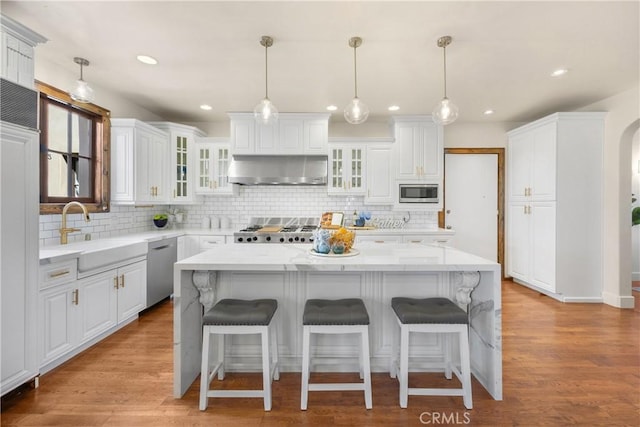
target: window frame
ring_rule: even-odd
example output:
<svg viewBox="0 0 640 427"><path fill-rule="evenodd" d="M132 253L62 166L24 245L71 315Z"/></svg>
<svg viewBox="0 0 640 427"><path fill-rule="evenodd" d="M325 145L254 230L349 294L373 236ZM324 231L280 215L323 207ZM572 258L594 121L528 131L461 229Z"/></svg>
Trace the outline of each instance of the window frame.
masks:
<svg viewBox="0 0 640 427"><path fill-rule="evenodd" d="M48 98L57 104L62 104L77 110L80 115L100 116L94 123L95 145L94 149L93 198L80 197L76 198L66 198L62 201L56 200L61 198L49 198L50 201L42 202L42 191L47 185L45 174L40 173L40 214L60 214L65 204L72 200L76 200L84 204L90 212L110 212L110 111L91 103L79 103L71 99L68 93L42 82L36 80L35 85L39 93L39 109ZM46 125L42 125L42 120L46 119L45 115L40 108L41 125L40 146L47 135ZM39 165L40 171L46 169L44 153L41 149Z"/></svg>

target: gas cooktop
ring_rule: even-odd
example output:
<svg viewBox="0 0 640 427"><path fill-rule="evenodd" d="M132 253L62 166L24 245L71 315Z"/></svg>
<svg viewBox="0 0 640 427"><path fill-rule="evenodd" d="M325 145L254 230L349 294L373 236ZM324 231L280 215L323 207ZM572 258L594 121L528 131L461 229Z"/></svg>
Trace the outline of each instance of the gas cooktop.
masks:
<svg viewBox="0 0 640 427"><path fill-rule="evenodd" d="M250 225L234 233L234 242L239 243L305 243L313 241L312 232L319 227L319 218L305 217L257 217L250 219Z"/></svg>

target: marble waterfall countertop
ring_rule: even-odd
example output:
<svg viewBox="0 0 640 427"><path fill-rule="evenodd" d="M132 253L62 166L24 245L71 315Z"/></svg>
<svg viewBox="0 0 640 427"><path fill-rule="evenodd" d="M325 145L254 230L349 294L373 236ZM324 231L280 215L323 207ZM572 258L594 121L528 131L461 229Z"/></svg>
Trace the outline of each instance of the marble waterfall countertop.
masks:
<svg viewBox="0 0 640 427"><path fill-rule="evenodd" d="M410 243L386 243L364 242L353 248L359 252L356 256L319 256L311 253L311 244L241 244L216 247L176 263L176 268L180 270L222 270L287 271L445 271L500 269L500 265L489 260L448 247Z"/></svg>

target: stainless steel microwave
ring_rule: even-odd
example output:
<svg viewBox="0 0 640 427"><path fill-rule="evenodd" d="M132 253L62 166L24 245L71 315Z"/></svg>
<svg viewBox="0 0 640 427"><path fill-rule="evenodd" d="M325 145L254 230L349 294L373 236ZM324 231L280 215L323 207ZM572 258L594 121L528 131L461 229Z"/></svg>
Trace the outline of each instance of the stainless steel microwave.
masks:
<svg viewBox="0 0 640 427"><path fill-rule="evenodd" d="M417 184L399 184L399 204L406 204L415 203L422 204L439 203L439 184Z"/></svg>

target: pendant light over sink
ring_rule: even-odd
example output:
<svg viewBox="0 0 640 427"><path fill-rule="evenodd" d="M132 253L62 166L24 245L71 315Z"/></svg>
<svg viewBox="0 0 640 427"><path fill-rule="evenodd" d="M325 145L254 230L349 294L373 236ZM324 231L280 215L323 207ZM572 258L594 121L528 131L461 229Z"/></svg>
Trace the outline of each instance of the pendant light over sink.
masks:
<svg viewBox="0 0 640 427"><path fill-rule="evenodd" d="M70 93L70 97L75 101L82 103L91 103L94 99L94 92L87 82L83 80L83 66L89 66L89 61L83 58L79 57L75 57L74 60L75 63L80 65L80 79L76 81L76 84L74 88Z"/></svg>
<svg viewBox="0 0 640 427"><path fill-rule="evenodd" d="M435 122L443 125L447 125L454 122L458 116L458 107L447 98L446 83L446 48L452 41L452 36L442 36L437 41L437 46L443 48L444 79L444 97L438 104L433 111L433 118Z"/></svg>
<svg viewBox="0 0 640 427"><path fill-rule="evenodd" d="M356 50L362 43L362 39L359 37L352 37L349 41L349 46L353 48L354 54L354 82L355 96L348 105L344 108L344 116L347 122L351 124L359 124L363 123L367 120L369 113L369 107L358 98L357 87L357 67Z"/></svg>
<svg viewBox="0 0 640 427"><path fill-rule="evenodd" d="M277 121L278 117L278 110L268 97L268 53L268 48L273 45L273 38L269 36L262 36L260 43L265 49L265 97L254 107L254 116L257 122L264 124L271 124Z"/></svg>

